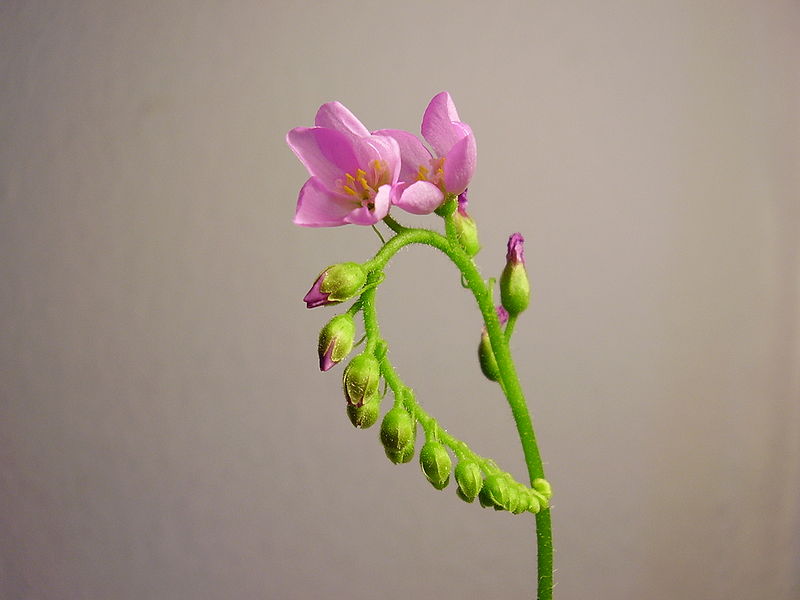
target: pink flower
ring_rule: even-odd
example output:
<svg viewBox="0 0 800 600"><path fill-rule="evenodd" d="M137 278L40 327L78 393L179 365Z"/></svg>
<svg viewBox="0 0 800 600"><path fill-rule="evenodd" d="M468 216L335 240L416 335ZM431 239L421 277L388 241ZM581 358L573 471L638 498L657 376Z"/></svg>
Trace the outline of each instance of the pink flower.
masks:
<svg viewBox="0 0 800 600"><path fill-rule="evenodd" d="M385 136L372 135L366 128L348 109L338 102L331 102L320 106L315 119L316 127L292 129L286 136L287 143L311 175L299 193L294 224L311 227L338 226L348 224L371 225L383 219L388 213L400 171L400 150L396 141Z"/></svg>
<svg viewBox="0 0 800 600"><path fill-rule="evenodd" d="M401 152L400 183L392 203L413 214L430 214L445 200L447 195L458 195L465 191L475 171L477 154L475 138L470 126L460 121L455 105L448 92L441 92L432 99L423 116L421 131L424 138L429 143L435 154L431 153L414 134L400 130L380 130L372 133L396 140Z"/></svg>

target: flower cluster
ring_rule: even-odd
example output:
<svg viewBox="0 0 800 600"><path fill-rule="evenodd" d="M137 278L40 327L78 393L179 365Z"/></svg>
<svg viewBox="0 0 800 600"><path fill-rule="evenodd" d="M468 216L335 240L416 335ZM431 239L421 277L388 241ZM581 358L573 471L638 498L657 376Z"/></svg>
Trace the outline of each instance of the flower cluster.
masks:
<svg viewBox="0 0 800 600"><path fill-rule="evenodd" d="M436 490L447 488L452 474L459 499L518 514L526 511L537 513L548 505L551 492L544 478L536 478L528 488L447 432L418 404L412 390L403 384L387 356L388 343L380 337L375 306L376 287L383 281L385 264L400 247L412 243L427 243L442 250L460 267L463 286L470 287L478 301L491 300L495 278L484 283L472 261L480 249L475 221L468 215L468 187L476 168L476 140L470 127L461 121L450 95L445 91L433 97L423 115L421 133L427 145L411 132L389 129L370 131L338 101L324 104L317 113L314 127L291 129L286 141L311 175L300 190L294 222L300 226L321 227L349 224L372 225L387 217L392 205L419 216L436 212L445 222L445 236L431 230L409 229L390 219L386 223L397 233L369 262L343 262L329 266L320 273L303 299L309 309L354 301L344 313L332 317L320 332L317 345L320 371L331 371L365 341L365 346L348 362L341 377L348 418L356 428L367 429L378 422L387 388L392 388L394 403L381 420L379 438L389 460L397 465L410 462L415 454L418 426L424 431L425 442L419 453L420 469ZM529 305L530 287L525 269L522 234L514 233L508 240L505 267L499 279L501 305L494 307L496 317L485 321L478 349L479 365L486 377L504 387L508 374L508 342L518 316ZM355 315L363 313L364 337L357 343ZM481 306L484 315L491 312L491 306ZM492 321L494 340L487 327Z"/></svg>
<svg viewBox="0 0 800 600"><path fill-rule="evenodd" d="M421 131L430 148L426 147L417 136L407 131L386 129L371 132L340 102L329 102L320 107L315 119L315 127L293 128L287 135L287 143L311 175L299 192L294 223L301 226L322 227L350 224L373 225L387 216L392 205L414 214L431 214L447 199L464 193L475 171L477 155L475 137L470 127L461 121L449 93L441 92L432 99L423 115Z"/></svg>

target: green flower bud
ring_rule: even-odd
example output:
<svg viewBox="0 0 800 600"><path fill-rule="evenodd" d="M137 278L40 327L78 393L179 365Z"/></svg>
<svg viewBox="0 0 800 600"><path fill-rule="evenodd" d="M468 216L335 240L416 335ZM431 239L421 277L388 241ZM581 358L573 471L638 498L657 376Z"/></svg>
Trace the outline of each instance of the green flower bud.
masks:
<svg viewBox="0 0 800 600"><path fill-rule="evenodd" d="M340 303L354 296L364 287L367 277L367 271L358 263L348 262L329 266L320 274L304 298L308 308Z"/></svg>
<svg viewBox="0 0 800 600"><path fill-rule="evenodd" d="M492 350L488 333L484 330L482 334L478 348L478 357L481 370L485 377L491 381L498 381L499 377L499 368L497 364L496 359Z"/></svg>
<svg viewBox="0 0 800 600"><path fill-rule="evenodd" d="M534 514L536 514L541 510L542 506L539 499L534 493L530 493L528 499L529 504L526 510Z"/></svg>
<svg viewBox="0 0 800 600"><path fill-rule="evenodd" d="M548 481L542 478L538 478L533 481L532 488L538 492L546 498L552 497L552 490L550 485Z"/></svg>
<svg viewBox="0 0 800 600"><path fill-rule="evenodd" d="M481 505L486 507L492 506L500 510L507 508L509 501L509 487L506 475L497 473L487 477L479 494Z"/></svg>
<svg viewBox="0 0 800 600"><path fill-rule="evenodd" d="M477 227L474 220L467 213L467 190L458 196L458 205L457 209L453 214L453 221L458 241L469 257L473 257L480 251L480 245L478 240Z"/></svg>
<svg viewBox="0 0 800 600"><path fill-rule="evenodd" d="M484 483L480 467L475 461L467 460L460 460L456 466L455 471L455 478L457 485L457 493L462 500L471 503L478 495Z"/></svg>
<svg viewBox="0 0 800 600"><path fill-rule="evenodd" d="M416 424L413 418L405 409L402 405L397 404L387 412L383 419L380 431L380 438L382 443L387 451L398 452L405 449L410 442L413 446L416 430Z"/></svg>
<svg viewBox="0 0 800 600"><path fill-rule="evenodd" d="M319 335L318 350L320 370L326 371L345 358L352 350L355 334L355 325L352 315L345 313L334 317L324 326Z"/></svg>
<svg viewBox="0 0 800 600"><path fill-rule="evenodd" d="M448 485L452 464L451 459L446 449L441 443L434 441L428 441L423 446L420 453L420 464L423 472L428 480L437 490L441 490Z"/></svg>
<svg viewBox="0 0 800 600"><path fill-rule="evenodd" d="M524 508L520 509L523 504L527 504L520 489L521 486L515 482L509 482L507 487L508 493L508 501L505 507L508 511L514 514L519 514L524 511Z"/></svg>
<svg viewBox="0 0 800 600"><path fill-rule="evenodd" d="M415 447L414 441L412 441L400 450L393 450L387 447L384 447L386 456L395 464L401 464L410 462L413 459Z"/></svg>
<svg viewBox="0 0 800 600"><path fill-rule="evenodd" d="M549 499L537 491L535 490L530 490L531 495L541 508L545 509L549 507Z"/></svg>
<svg viewBox="0 0 800 600"><path fill-rule="evenodd" d="M512 315L519 314L527 308L530 298L530 286L525 268L523 252L523 237L518 232L509 237L508 245L507 262L500 278L499 284L500 288L502 305Z"/></svg>
<svg viewBox="0 0 800 600"><path fill-rule="evenodd" d="M460 487L456 487L456 495L462 500L468 503L470 503L474 501L474 497L472 498L471 499L465 496Z"/></svg>
<svg viewBox="0 0 800 600"><path fill-rule="evenodd" d="M348 416L351 422L356 428L365 429L370 427L376 422L380 412L380 398L374 397L365 402L362 406L353 405L348 403L346 408Z"/></svg>
<svg viewBox="0 0 800 600"><path fill-rule="evenodd" d="M494 355L488 333L484 327L478 349L479 364L484 375L491 381L499 381L499 368ZM508 322L509 314L503 306L497 306L496 310L499 322L502 327Z"/></svg>
<svg viewBox="0 0 800 600"><path fill-rule="evenodd" d="M346 368L343 374L343 388L345 397L348 403L355 406L362 406L366 400L376 395L380 377L380 366L378 361L372 354L362 353L353 358Z"/></svg>

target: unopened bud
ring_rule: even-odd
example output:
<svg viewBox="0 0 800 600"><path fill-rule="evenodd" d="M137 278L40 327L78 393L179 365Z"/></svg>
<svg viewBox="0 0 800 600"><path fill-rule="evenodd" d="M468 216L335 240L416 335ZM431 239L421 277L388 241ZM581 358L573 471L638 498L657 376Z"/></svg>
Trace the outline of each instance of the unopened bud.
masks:
<svg viewBox="0 0 800 600"><path fill-rule="evenodd" d="M420 453L420 464L423 472L428 480L437 490L441 490L448 485L452 464L451 459L446 449L441 443L434 441L429 441L424 444Z"/></svg>
<svg viewBox="0 0 800 600"><path fill-rule="evenodd" d="M480 251L480 244L478 240L477 227L474 220L467 214L467 189L463 193L458 196L458 204L457 209L453 214L453 223L455 228L458 241L469 257L473 257Z"/></svg>
<svg viewBox="0 0 800 600"><path fill-rule="evenodd" d="M500 288L502 305L513 315L519 314L527 308L530 298L530 286L525 268L523 244L525 240L520 233L513 233L508 240L507 262L501 275L499 284Z"/></svg>
<svg viewBox="0 0 800 600"><path fill-rule="evenodd" d="M534 493L530 493L528 499L528 504L527 511L536 514L541 510L542 506L541 498ZM546 509L546 504L544 506Z"/></svg>
<svg viewBox="0 0 800 600"><path fill-rule="evenodd" d="M398 452L406 448L408 444L413 442L415 436L416 424L413 418L405 409L402 405L397 404L386 413L382 422L380 433L380 438L382 443L387 451Z"/></svg>
<svg viewBox="0 0 800 600"><path fill-rule="evenodd" d="M352 315L345 313L334 317L320 330L318 345L319 365L321 371L326 371L345 358L352 350L355 334L355 325Z"/></svg>
<svg viewBox="0 0 800 600"><path fill-rule="evenodd" d="M507 485L508 495L508 500L507 504L504 508L513 514L519 514L525 510L523 504L528 505L523 496L524 492L520 490L521 486L513 482L512 482Z"/></svg>
<svg viewBox="0 0 800 600"><path fill-rule="evenodd" d="M348 416L351 422L356 428L365 429L370 427L376 422L380 412L380 399L377 397L373 397L361 406L352 405L348 403L346 408Z"/></svg>
<svg viewBox="0 0 800 600"><path fill-rule="evenodd" d="M385 455L395 464L402 464L410 462L413 459L415 447L414 441L412 441L400 450L393 450L387 447L384 447Z"/></svg>
<svg viewBox="0 0 800 600"><path fill-rule="evenodd" d="M354 296L364 287L367 277L367 273L361 264L350 262L329 266L320 274L304 298L308 308L312 308L342 302Z"/></svg>
<svg viewBox="0 0 800 600"><path fill-rule="evenodd" d="M491 506L501 510L507 508L509 500L509 488L507 479L505 474L496 473L487 477L480 492L479 496L482 506L487 507Z"/></svg>
<svg viewBox="0 0 800 600"><path fill-rule="evenodd" d="M478 495L483 485L483 479L480 467L477 463L471 460L460 460L456 466L455 471L455 479L458 487L457 492L460 498L465 501L471 503Z"/></svg>
<svg viewBox="0 0 800 600"><path fill-rule="evenodd" d="M536 478L532 483L532 488L538 492L546 498L552 497L552 490L550 485L548 481L542 478Z"/></svg>
<svg viewBox="0 0 800 600"><path fill-rule="evenodd" d="M484 326L478 348L478 357L481 370L487 379L491 381L499 381L499 368L497 364L488 334ZM507 323L509 315L505 308L499 305L496 309L501 326Z"/></svg>
<svg viewBox="0 0 800 600"><path fill-rule="evenodd" d="M380 377L380 366L378 361L372 354L362 353L352 359L343 373L343 388L345 397L348 403L355 406L361 406L369 399L376 395Z"/></svg>

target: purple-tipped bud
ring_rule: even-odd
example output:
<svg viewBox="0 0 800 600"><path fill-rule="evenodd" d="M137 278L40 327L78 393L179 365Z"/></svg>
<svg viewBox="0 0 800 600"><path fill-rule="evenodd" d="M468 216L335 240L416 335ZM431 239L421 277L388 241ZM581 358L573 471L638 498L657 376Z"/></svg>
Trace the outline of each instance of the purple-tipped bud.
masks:
<svg viewBox="0 0 800 600"><path fill-rule="evenodd" d="M520 233L514 233L509 237L507 251L507 261L500 278L500 288L502 305L511 314L519 314L527 308L530 298L530 286L525 268L524 257L524 239Z"/></svg>
<svg viewBox="0 0 800 600"><path fill-rule="evenodd" d="M509 238L507 245L507 262L517 264L525 265L524 256L524 237L519 233L514 233Z"/></svg>
<svg viewBox="0 0 800 600"><path fill-rule="evenodd" d="M458 196L458 204L456 212L453 215L453 221L455 228L458 241L469 257L473 257L479 252L480 248L477 231L477 227L473 219L468 215L467 210L468 201L467 196L466 190Z"/></svg>
<svg viewBox="0 0 800 600"><path fill-rule="evenodd" d="M337 316L330 320L320 332L318 346L320 371L326 371L345 358L352 350L355 334L355 325L352 315L347 313Z"/></svg>
<svg viewBox="0 0 800 600"><path fill-rule="evenodd" d="M507 324L509 317L509 313L502 305L498 305L496 308L497 315L501 326L505 326Z"/></svg>
<svg viewBox="0 0 800 600"><path fill-rule="evenodd" d="M340 303L356 295L363 287L366 282L367 274L362 265L355 263L350 262L329 266L320 274L303 300L307 303L307 308L314 308L320 306Z"/></svg>

